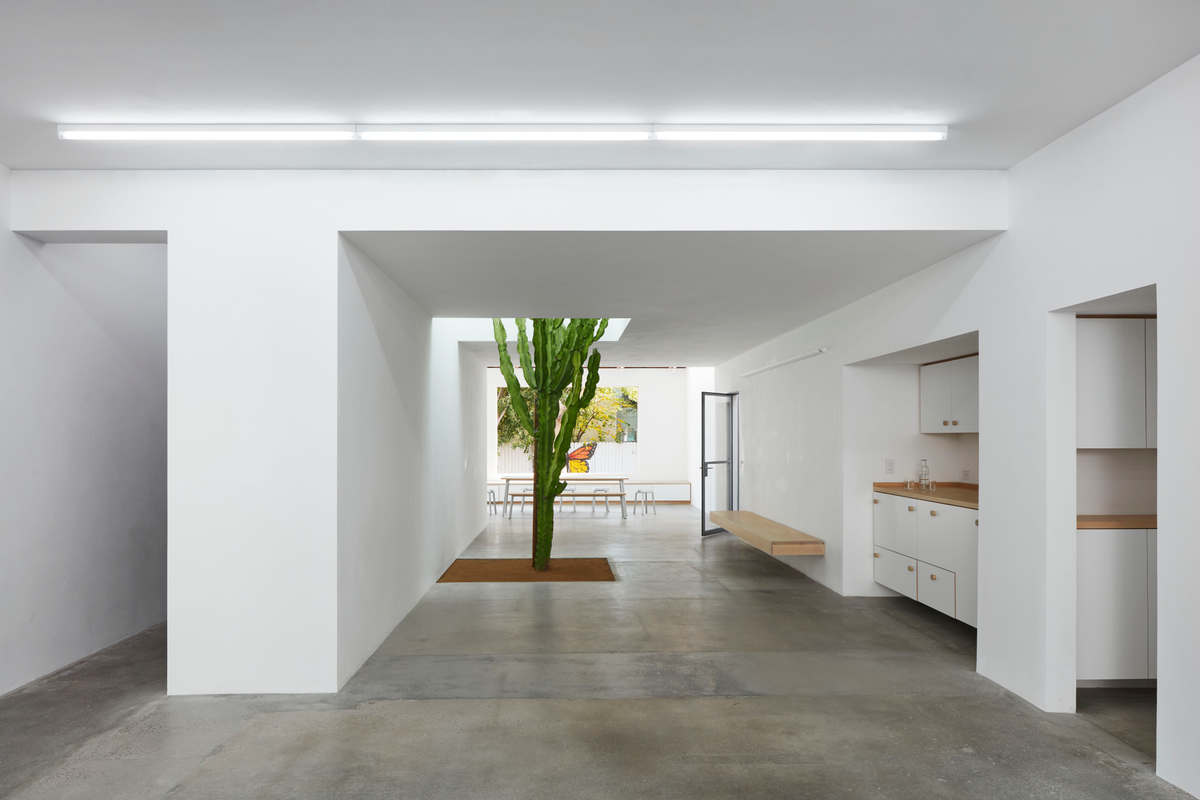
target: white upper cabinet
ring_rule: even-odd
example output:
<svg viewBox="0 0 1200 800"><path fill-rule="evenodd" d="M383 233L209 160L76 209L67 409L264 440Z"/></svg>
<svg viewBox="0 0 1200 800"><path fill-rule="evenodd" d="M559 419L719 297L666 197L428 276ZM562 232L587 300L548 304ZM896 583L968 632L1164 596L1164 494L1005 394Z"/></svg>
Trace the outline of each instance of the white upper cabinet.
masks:
<svg viewBox="0 0 1200 800"><path fill-rule="evenodd" d="M1146 448L1148 444L1147 391L1147 328L1145 319L1083 318L1077 320L1077 448Z"/></svg>
<svg viewBox="0 0 1200 800"><path fill-rule="evenodd" d="M969 357L920 367L920 393L921 433L978 433L978 356Z"/></svg>
<svg viewBox="0 0 1200 800"><path fill-rule="evenodd" d="M979 433L979 358L976 356L949 363L955 367L952 373L952 411L951 428L952 432L967 433Z"/></svg>

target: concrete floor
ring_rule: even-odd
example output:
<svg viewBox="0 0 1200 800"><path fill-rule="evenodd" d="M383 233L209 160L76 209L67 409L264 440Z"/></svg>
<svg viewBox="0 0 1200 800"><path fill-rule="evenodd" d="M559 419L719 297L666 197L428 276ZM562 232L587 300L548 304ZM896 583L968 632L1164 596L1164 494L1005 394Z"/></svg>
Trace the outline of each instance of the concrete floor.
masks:
<svg viewBox="0 0 1200 800"><path fill-rule="evenodd" d="M653 517L565 512L559 519L555 556L608 556L619 578L615 584L436 584L338 695L165 698L165 635L161 627L0 699L0 796L32 798L612 798L1127 798L1188 797L1153 776L1153 756L1132 746L1142 741L1090 723L1087 716L1044 714L973 672L975 630L905 599L844 599L726 534L700 541L695 508L663 505ZM472 558L528 555L528 516L498 519L467 550Z"/></svg>

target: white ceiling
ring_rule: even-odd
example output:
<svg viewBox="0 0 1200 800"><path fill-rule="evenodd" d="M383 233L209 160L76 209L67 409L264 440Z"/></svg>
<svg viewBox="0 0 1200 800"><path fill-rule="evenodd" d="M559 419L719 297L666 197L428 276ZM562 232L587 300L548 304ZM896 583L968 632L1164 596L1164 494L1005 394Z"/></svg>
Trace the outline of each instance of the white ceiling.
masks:
<svg viewBox="0 0 1200 800"><path fill-rule="evenodd" d="M1144 287L1082 303L1062 310L1070 310L1077 314L1114 315L1155 315L1157 311L1157 285L1150 285Z"/></svg>
<svg viewBox="0 0 1200 800"><path fill-rule="evenodd" d="M6 0L0 8L0 164L24 168L1006 168L1200 52L1200 3L1195 0L889 0L706 2L694 0L581 0L561 4L536 0L416 2L412 0L210 0L184 3L156 0ZM927 123L952 125L948 142L912 144L680 144L456 145L388 143L255 144L62 142L55 139L55 123L138 123L220 123L604 122L615 123Z"/></svg>
<svg viewBox="0 0 1200 800"><path fill-rule="evenodd" d="M914 347L854 363L849 366L898 365L923 365L979 353L979 339L978 330L968 333Z"/></svg>
<svg viewBox="0 0 1200 800"><path fill-rule="evenodd" d="M434 317L631 317L620 341L600 346L608 366L712 366L845 305L993 235L996 231L811 232L436 232L356 232L343 234ZM491 364L498 363L494 343L466 344Z"/></svg>

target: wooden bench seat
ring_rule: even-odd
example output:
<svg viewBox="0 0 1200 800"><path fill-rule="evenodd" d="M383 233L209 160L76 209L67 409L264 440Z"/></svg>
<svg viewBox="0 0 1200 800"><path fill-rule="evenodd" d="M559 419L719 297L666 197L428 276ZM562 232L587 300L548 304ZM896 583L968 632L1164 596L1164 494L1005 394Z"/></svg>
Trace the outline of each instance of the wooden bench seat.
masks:
<svg viewBox="0 0 1200 800"><path fill-rule="evenodd" d="M599 498L618 498L625 497L627 493L621 492L593 492L589 493L563 493L554 499L565 499L594 497ZM535 498L535 493L531 491L524 491L522 492L510 492L509 498Z"/></svg>
<svg viewBox="0 0 1200 800"><path fill-rule="evenodd" d="M773 556L792 555L825 555L825 542L817 538L747 511L726 511L710 511L710 521L753 546Z"/></svg>

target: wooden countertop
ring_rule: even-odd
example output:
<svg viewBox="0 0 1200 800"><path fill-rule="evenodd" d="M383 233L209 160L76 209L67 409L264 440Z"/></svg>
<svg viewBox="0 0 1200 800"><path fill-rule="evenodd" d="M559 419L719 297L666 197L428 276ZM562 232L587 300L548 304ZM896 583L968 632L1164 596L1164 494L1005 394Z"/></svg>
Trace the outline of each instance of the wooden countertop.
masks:
<svg viewBox="0 0 1200 800"><path fill-rule="evenodd" d="M1077 520L1077 530L1146 529L1157 529L1157 514L1148 515L1078 515Z"/></svg>
<svg viewBox="0 0 1200 800"><path fill-rule="evenodd" d="M873 483L873 491L913 499L924 500L978 510L978 485L963 483L946 483L938 482L936 491L928 491L917 489L906 489L903 483Z"/></svg>

